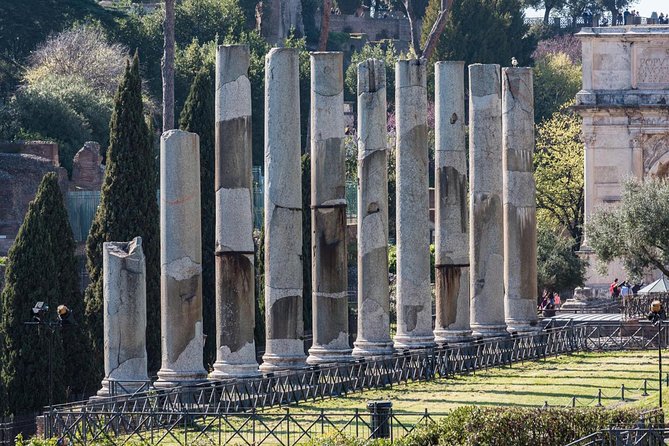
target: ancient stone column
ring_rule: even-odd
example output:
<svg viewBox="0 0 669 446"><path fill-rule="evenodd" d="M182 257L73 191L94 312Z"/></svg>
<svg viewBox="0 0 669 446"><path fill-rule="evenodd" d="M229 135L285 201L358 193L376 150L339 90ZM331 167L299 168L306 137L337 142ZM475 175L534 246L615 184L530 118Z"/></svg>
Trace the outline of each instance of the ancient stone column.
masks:
<svg viewBox="0 0 669 446"><path fill-rule="evenodd" d="M200 195L199 138L197 134L171 129L161 135L160 172L160 229L161 251L161 339L162 363L156 387L168 387L184 383L190 383L205 380L207 373L203 367L202 294Z"/></svg>
<svg viewBox="0 0 669 446"><path fill-rule="evenodd" d="M147 374L146 331L146 270L141 237L136 237L130 242L104 242L103 247L104 362L105 377L102 381L102 387L96 394L102 398L112 394L111 381L119 381L114 393L131 393L139 389L148 378Z"/></svg>
<svg viewBox="0 0 669 446"><path fill-rule="evenodd" d="M396 172L397 178L396 227L397 249L397 333L394 339L395 348L429 347L434 345L434 337L432 329L432 306L430 272L430 247L428 171L427 106L426 75L426 60L399 60L396 65Z"/></svg>
<svg viewBox="0 0 669 446"><path fill-rule="evenodd" d="M393 345L390 336L389 306L388 255L388 197L387 174L386 81L384 62L380 60L369 59L357 65L358 93L358 239L358 314L357 337L353 354L357 356L385 356L393 354Z"/></svg>
<svg viewBox="0 0 669 446"><path fill-rule="evenodd" d="M507 335L504 313L504 293L502 179L502 137L500 67L494 64L475 64L469 66L470 88L469 106L470 192L470 275L471 327L475 335L488 337Z"/></svg>
<svg viewBox="0 0 669 446"><path fill-rule="evenodd" d="M343 102L343 58L341 52L313 52L311 56L311 146L312 286L313 342L307 362L311 364L346 361L352 359L348 336L347 267L346 244L345 154L343 144L344 131Z"/></svg>
<svg viewBox="0 0 669 446"><path fill-rule="evenodd" d="M536 221L536 190L533 173L534 123L533 77L531 68L504 68L502 72L502 113L503 159L504 276L505 298L505 315L508 332L523 332L537 330L537 244Z"/></svg>
<svg viewBox="0 0 669 446"><path fill-rule="evenodd" d="M299 51L292 48L273 48L266 57L265 72L265 128L264 239L266 339L265 353L260 367L263 372L304 367L306 356L304 352L302 229L301 146L300 131L299 70Z"/></svg>
<svg viewBox="0 0 669 446"><path fill-rule="evenodd" d="M468 191L466 150L464 82L464 62L439 62L435 64L435 116L436 120L435 137L435 266L436 302L435 341L440 344L466 341L471 335L470 323L469 280L469 239L467 195Z"/></svg>
<svg viewBox="0 0 669 446"><path fill-rule="evenodd" d="M215 185L216 195L216 317L217 357L210 378L215 379L258 374L254 337L255 315L255 283L253 225L251 100L251 93L248 72L250 55L248 45L223 45L218 47L216 61Z"/></svg>

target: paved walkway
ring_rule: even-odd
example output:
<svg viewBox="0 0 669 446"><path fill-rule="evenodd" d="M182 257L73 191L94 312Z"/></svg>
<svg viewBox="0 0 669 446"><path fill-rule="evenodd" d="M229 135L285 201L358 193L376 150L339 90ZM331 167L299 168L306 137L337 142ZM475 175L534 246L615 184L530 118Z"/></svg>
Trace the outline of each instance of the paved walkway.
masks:
<svg viewBox="0 0 669 446"><path fill-rule="evenodd" d="M562 313L555 316L547 318L544 320L565 321L571 320L574 323L596 323L608 324L613 323L618 324L624 322L623 315L619 313L575 313Z"/></svg>

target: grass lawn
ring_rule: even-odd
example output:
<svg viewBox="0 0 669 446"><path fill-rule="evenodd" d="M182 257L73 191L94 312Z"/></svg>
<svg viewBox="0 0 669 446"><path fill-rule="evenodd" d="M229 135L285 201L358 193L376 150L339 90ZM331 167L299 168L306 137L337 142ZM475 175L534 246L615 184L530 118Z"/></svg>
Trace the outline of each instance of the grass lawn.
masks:
<svg viewBox="0 0 669 446"><path fill-rule="evenodd" d="M650 409L657 406L657 351L638 351L601 353L579 353L550 358L544 361L528 362L510 367L492 369L465 376L396 386L391 389L369 391L290 407L292 441L303 434L302 441L307 439L306 431L315 436L339 431L355 437L361 420L368 420L366 402L372 400L389 400L393 402L393 408L406 427L422 422L420 414L426 409L436 418L454 408L464 405L541 407L546 402L551 406L570 406L575 395L578 407L597 405L598 390L602 389L602 404L608 407L632 405ZM246 415L231 417L224 422L214 417L199 421L189 430L187 444L202 445L220 437L234 443L254 443L264 439L268 445L288 441L288 430L285 407L258 411L259 419L251 424ZM169 446L179 444L176 438L184 440L184 431L177 426L173 437L159 429L153 432L153 440L166 436L159 444ZM642 396L644 380L648 380L649 396ZM404 434L396 422L393 427L396 437ZM326 423L318 420L321 408L327 419ZM622 383L626 389L624 403L620 393ZM665 405L669 405L669 389L666 390ZM352 415L357 408L361 415L357 418ZM137 435L131 440L140 440ZM145 433L144 439L151 438Z"/></svg>
<svg viewBox="0 0 669 446"><path fill-rule="evenodd" d="M511 367L490 369L466 376L457 376L452 379L440 379L430 382L412 383L383 390L372 390L337 398L318 401L291 408L291 412L338 411L366 410L366 402L372 400L391 400L395 412L422 412L427 408L429 412L438 413L463 405L539 407L546 402L551 406L566 406L572 404L572 396L576 397L577 406L597 405L598 390L602 388L602 405L607 406L621 405L621 385L625 385L626 404L633 403L651 408L657 406L657 351L631 351L627 352L615 352L579 353L550 358L544 361L515 364ZM649 397L643 397L643 382L647 379ZM665 393L669 399L669 389Z"/></svg>

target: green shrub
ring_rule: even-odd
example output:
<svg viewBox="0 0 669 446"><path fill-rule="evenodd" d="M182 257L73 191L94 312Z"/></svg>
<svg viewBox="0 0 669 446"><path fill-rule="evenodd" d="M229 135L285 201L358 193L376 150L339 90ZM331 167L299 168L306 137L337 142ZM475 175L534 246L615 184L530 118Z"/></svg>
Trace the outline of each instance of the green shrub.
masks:
<svg viewBox="0 0 669 446"><path fill-rule="evenodd" d="M108 126L111 115L112 100L98 93L81 78L76 76L49 75L41 78L35 84L30 84L18 92L11 103L19 132L12 136L19 138L29 136L37 139L52 140L60 143L59 152L61 164L71 173L73 156L87 140L96 140L105 148L109 140Z"/></svg>
<svg viewBox="0 0 669 446"><path fill-rule="evenodd" d="M629 426L635 424L640 414L639 409L617 409L587 408L577 409L557 408L553 409L502 407L481 407L466 406L453 410L450 414L429 427L419 429L397 443L402 446L472 445L485 446L548 446L565 444L592 433L613 426Z"/></svg>

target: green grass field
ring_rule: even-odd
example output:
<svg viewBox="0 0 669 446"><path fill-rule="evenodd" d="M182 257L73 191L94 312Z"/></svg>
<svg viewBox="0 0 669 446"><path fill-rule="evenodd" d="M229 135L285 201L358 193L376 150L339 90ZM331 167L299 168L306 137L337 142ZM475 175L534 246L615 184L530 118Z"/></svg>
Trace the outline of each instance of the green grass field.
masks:
<svg viewBox="0 0 669 446"><path fill-rule="evenodd" d="M496 368L465 376L396 386L391 389L365 391L343 397L323 400L297 406L292 411L312 412L321 410L332 411L366 410L366 402L372 400L391 400L395 412L444 412L461 405L508 406L538 407L546 403L550 406L566 406L572 404L572 397L576 397L577 406L596 405L598 390L602 389L602 405L607 406L634 403L650 407L657 405L658 372L656 351L630 352L592 353L579 353L550 358L544 361L516 364L512 367ZM644 380L648 380L648 398L642 396ZM626 390L626 403L621 402L621 387L624 383Z"/></svg>

